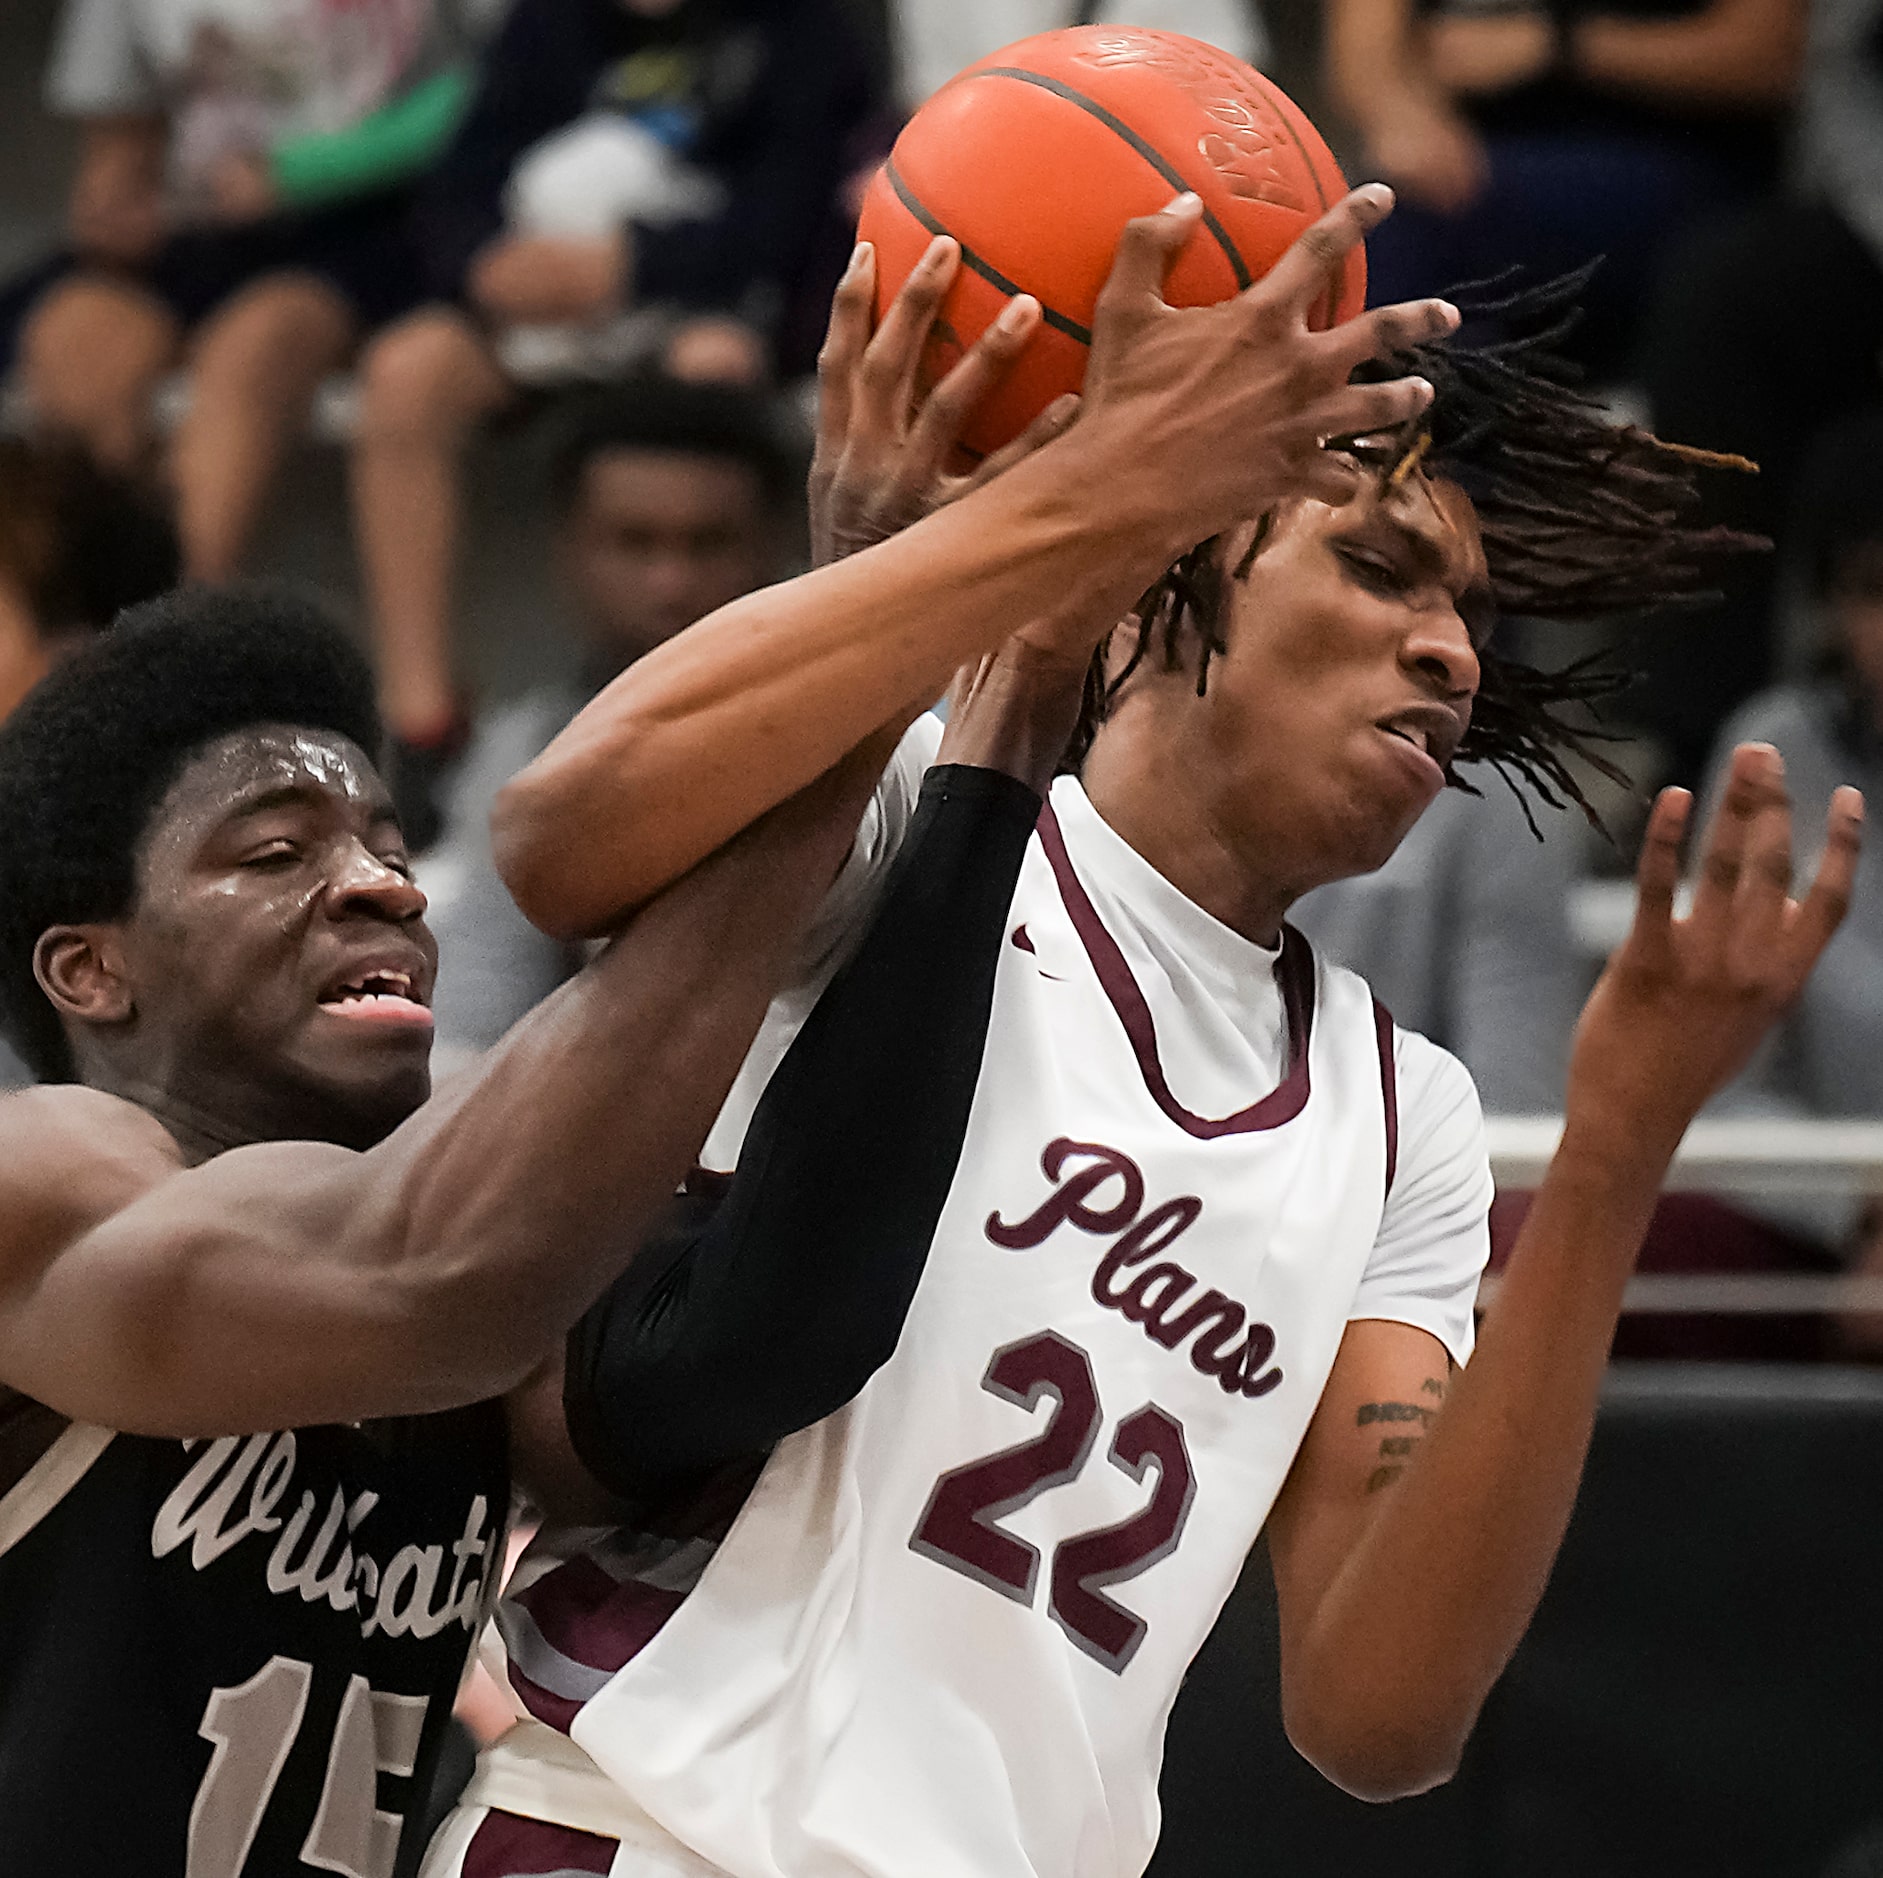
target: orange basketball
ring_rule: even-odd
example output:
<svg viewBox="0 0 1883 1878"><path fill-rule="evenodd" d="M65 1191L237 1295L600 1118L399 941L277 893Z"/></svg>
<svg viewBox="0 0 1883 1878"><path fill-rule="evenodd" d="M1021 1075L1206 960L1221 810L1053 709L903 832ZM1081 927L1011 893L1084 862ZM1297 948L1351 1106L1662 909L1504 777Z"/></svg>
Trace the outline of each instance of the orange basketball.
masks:
<svg viewBox="0 0 1883 1878"><path fill-rule="evenodd" d="M936 382L1017 291L1034 294L1043 308L1042 324L1009 374L972 418L962 442L979 456L1014 438L1051 400L1083 383L1094 309L1124 224L1190 189L1204 202L1204 219L1173 267L1166 292L1173 304L1201 305L1229 297L1262 276L1301 232L1347 193L1341 171L1310 121L1278 87L1231 55L1183 35L1102 24L1052 31L1016 43L960 73L914 114L867 193L858 234L876 246L879 319L933 237L948 233L961 243L962 261L923 362L925 384ZM1314 317L1316 327L1347 319L1364 306L1365 260L1357 247Z"/></svg>

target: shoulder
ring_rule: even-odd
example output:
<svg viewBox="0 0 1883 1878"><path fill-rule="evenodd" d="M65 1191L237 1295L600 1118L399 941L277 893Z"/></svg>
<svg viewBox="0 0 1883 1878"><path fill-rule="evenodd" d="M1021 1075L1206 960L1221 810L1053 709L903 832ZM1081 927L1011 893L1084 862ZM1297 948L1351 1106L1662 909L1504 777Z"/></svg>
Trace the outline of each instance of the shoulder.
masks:
<svg viewBox="0 0 1883 1878"><path fill-rule="evenodd" d="M50 1085L0 1095L0 1271L81 1235L184 1168L182 1153L166 1129L144 1110L121 1098L77 1085Z"/></svg>
<svg viewBox="0 0 1883 1878"><path fill-rule="evenodd" d="M1494 1194L1480 1104L1471 1077L1457 1058L1418 1034L1394 1029L1399 1126L1396 1168L1373 1249L1351 1315L1406 1322L1434 1334L1459 1363L1468 1359L1472 1342L1472 1306L1489 1251L1488 1214Z"/></svg>
<svg viewBox="0 0 1883 1878"><path fill-rule="evenodd" d="M1471 1074L1457 1057L1419 1033L1392 1027L1392 1053L1397 1115L1396 1165L1380 1229L1380 1244L1408 1238L1425 1241L1484 1219L1494 1192L1481 1102Z"/></svg>

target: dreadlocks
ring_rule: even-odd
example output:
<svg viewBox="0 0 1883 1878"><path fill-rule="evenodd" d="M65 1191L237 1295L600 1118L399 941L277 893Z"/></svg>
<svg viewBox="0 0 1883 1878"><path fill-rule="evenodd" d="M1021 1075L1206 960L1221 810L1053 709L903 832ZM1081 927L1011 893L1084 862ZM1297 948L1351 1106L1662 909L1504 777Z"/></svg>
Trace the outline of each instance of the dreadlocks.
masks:
<svg viewBox="0 0 1883 1878"><path fill-rule="evenodd" d="M1421 420L1380 449L1336 439L1390 488L1421 471L1455 481L1474 504L1499 615L1579 623L1707 601L1704 566L1709 555L1765 545L1754 538L1700 523L1696 466L1754 468L1744 460L1669 444L1632 425L1618 424L1573 383L1575 370L1554 350L1578 318L1574 302L1594 271L1593 265L1550 282L1513 288L1508 274L1448 294L1469 321L1492 323L1504 336L1477 346L1427 345L1373 366L1374 378L1418 373L1434 385L1435 398ZM1593 745L1605 738L1591 708L1627 685L1631 675L1598 654L1550 672L1484 649L1471 722L1447 780L1477 794L1457 765L1488 763L1523 797L1523 784L1553 808L1572 801L1595 819L1568 759L1573 754L1616 782L1627 780ZM1225 651L1229 585L1245 577L1270 533L1273 517L1264 516L1237 567L1226 569L1220 535L1187 552L1139 601L1137 642L1123 665L1109 670L1105 644L1095 657L1066 766L1077 770L1125 682L1149 656L1171 671L1183 664L1188 636L1197 638L1197 692L1204 694L1211 659Z"/></svg>

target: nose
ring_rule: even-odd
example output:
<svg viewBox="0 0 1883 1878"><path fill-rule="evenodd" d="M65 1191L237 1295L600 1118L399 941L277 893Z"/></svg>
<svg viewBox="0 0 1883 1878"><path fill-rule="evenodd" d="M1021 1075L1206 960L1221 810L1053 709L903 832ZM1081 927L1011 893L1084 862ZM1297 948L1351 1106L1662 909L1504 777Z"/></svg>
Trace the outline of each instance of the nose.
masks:
<svg viewBox="0 0 1883 1878"><path fill-rule="evenodd" d="M1447 702L1467 701L1474 697L1481 681L1481 665L1469 629L1454 606L1447 603L1419 610L1402 648L1402 662L1412 667L1441 699Z"/></svg>
<svg viewBox="0 0 1883 1878"><path fill-rule="evenodd" d="M401 925L420 918L427 910L427 898L414 880L388 863L360 840L347 840L329 877L329 898L335 914L362 913Z"/></svg>

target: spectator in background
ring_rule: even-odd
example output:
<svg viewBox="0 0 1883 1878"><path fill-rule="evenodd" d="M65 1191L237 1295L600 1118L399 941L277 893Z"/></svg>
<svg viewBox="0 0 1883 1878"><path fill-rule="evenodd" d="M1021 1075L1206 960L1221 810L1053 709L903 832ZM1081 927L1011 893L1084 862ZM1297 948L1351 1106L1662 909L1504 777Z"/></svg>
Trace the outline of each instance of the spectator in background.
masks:
<svg viewBox="0 0 1883 1878"><path fill-rule="evenodd" d="M1742 453L1760 464L1758 477L1719 479L1712 506L1723 522L1774 535L1790 513L1801 460L1812 436L1832 418L1883 396L1883 0L1813 0L1799 118L1797 171L1791 188L1701 228L1667 257L1644 328L1643 380L1658 428L1703 446ZM1677 779L1695 776L1727 712L1773 674L1778 562L1750 556L1722 570L1722 604L1663 624L1643 639L1651 683L1634 712L1668 747Z"/></svg>
<svg viewBox="0 0 1883 1878"><path fill-rule="evenodd" d="M1594 5L1499 4L1497 0L1329 0L1329 87L1364 139L1368 166L1398 190L1399 210L1368 242L1369 295L1377 304L1482 278L1518 261L1548 276L1608 257L1583 299L1586 318L1572 348L1600 376L1627 370L1639 308L1660 250L1699 215L1767 186L1776 174L1785 115L1796 85L1803 34L1803 0L1606 0Z"/></svg>
<svg viewBox="0 0 1883 1878"><path fill-rule="evenodd" d="M1464 1060L1489 1114L1552 1114L1561 1108L1571 1038L1590 976L1573 946L1568 900L1580 866L1579 830L1552 816L1538 841L1514 792L1487 775L1482 798L1449 789L1432 804L1388 864L1373 874L1320 888L1299 901L1289 917L1329 958L1363 975L1401 1026L1420 1032Z"/></svg>
<svg viewBox="0 0 1883 1878"><path fill-rule="evenodd" d="M109 625L123 608L153 597L175 585L180 567L176 538L168 520L129 480L99 468L75 447L0 436L0 720L7 716L62 655ZM34 1078L10 1047L0 1040L0 1090L24 1086Z"/></svg>
<svg viewBox="0 0 1883 1878"><path fill-rule="evenodd" d="M1255 0L890 0L889 12L901 97L911 111L964 67L1021 38L1070 25L1115 21L1181 33L1216 45L1258 67L1266 54L1266 39Z"/></svg>
<svg viewBox="0 0 1883 1878"><path fill-rule="evenodd" d="M1708 808L1719 797L1730 740L1770 742L1784 757L1796 826L1807 828L1840 783L1856 784L1870 801L1883 801L1883 476L1883 409L1872 409L1823 433L1801 467L1787 545L1821 625L1819 672L1809 680L1777 686L1752 697L1725 724L1703 793ZM1715 1105L1718 1112L1806 1118L1883 1117L1883 856L1873 846L1859 863L1850 912L1800 999L1748 1069ZM1785 1225L1847 1248L1863 1271L1883 1276L1883 1214L1848 1195L1810 1204L1764 1203L1759 1210ZM1866 1348L1883 1356L1883 1318L1860 1326Z"/></svg>
<svg viewBox="0 0 1883 1878"><path fill-rule="evenodd" d="M536 756L596 692L630 663L708 613L783 575L803 483L802 464L779 436L768 399L752 389L648 378L594 395L576 410L554 460L550 487L557 518L554 555L581 634L583 654L577 680L540 689L487 716L474 737L452 793L449 840L428 855L423 874L442 958L433 1001L439 1047L460 1056L487 1048L580 962L567 947L537 931L516 908L493 867L488 832L490 805L501 786Z"/></svg>
<svg viewBox="0 0 1883 1878"><path fill-rule="evenodd" d="M79 438L101 464L123 471L143 468L153 456L152 391L189 351L190 397L168 460L188 576L217 581L237 572L276 466L325 375L344 360L361 334L422 297L406 226L409 180L449 138L468 94L467 52L448 0L67 0L48 85L52 108L83 120L80 162L69 208L70 263L29 314L20 345L24 388L40 426Z"/></svg>
<svg viewBox="0 0 1883 1878"><path fill-rule="evenodd" d="M485 60L480 92L456 142L426 189L421 215L436 301L388 330L366 352L354 470L355 516L379 657L383 710L400 748L393 775L409 834L425 839L431 790L468 728L451 669L450 631L462 455L481 422L517 400L519 373L544 360L543 329L563 329L554 364L616 371L636 343L654 343L673 374L754 382L767 370L767 340L832 209L849 132L871 105L872 75L858 39L833 0L519 0Z"/></svg>

